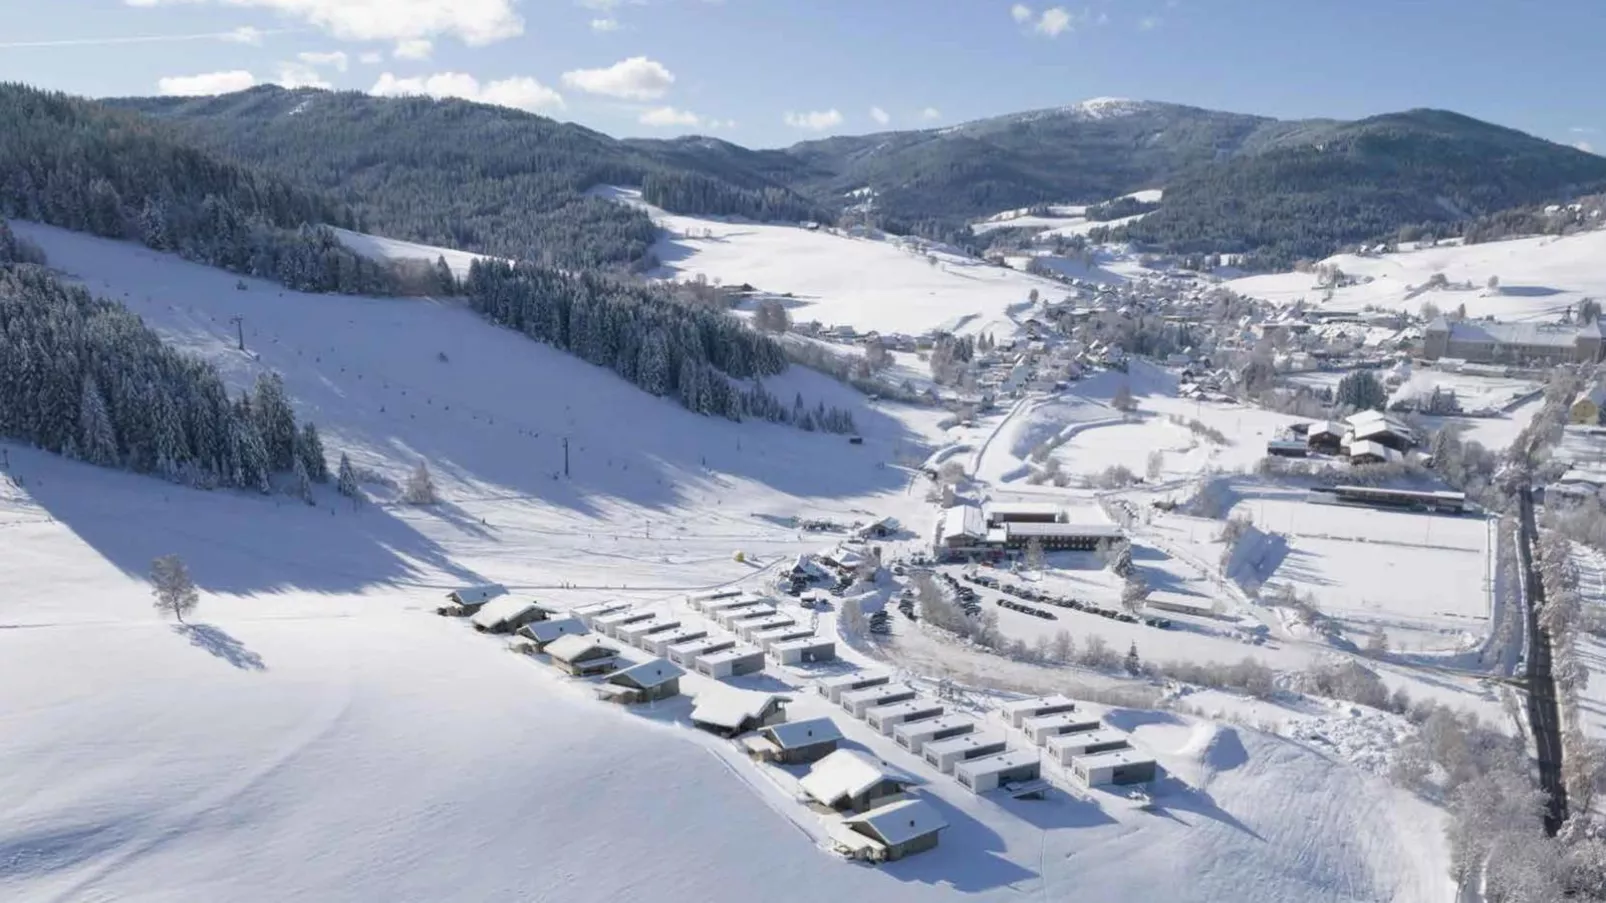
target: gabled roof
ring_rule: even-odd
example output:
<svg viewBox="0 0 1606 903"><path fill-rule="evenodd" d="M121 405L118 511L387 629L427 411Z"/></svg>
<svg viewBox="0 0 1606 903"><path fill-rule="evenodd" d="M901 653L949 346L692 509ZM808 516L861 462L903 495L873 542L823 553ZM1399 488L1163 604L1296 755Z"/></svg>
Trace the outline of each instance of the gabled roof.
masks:
<svg viewBox="0 0 1606 903"><path fill-rule="evenodd" d="M946 828L948 824L930 803L920 799L906 799L876 808L866 813L844 820L844 824L866 827L887 846L901 844Z"/></svg>
<svg viewBox="0 0 1606 903"><path fill-rule="evenodd" d="M545 651L550 657L564 661L574 661L585 656L593 650L601 650L612 655L615 650L586 636L572 634L559 637L547 646Z"/></svg>
<svg viewBox="0 0 1606 903"><path fill-rule="evenodd" d="M855 750L838 749L821 759L800 782L801 788L813 798L827 805L833 805L842 800L864 793L882 781L888 780L910 785L920 783L916 778L894 767Z"/></svg>
<svg viewBox="0 0 1606 903"><path fill-rule="evenodd" d="M521 616L532 610L540 607L536 602L512 596L502 596L485 603L471 618L471 622L476 626L488 628Z"/></svg>
<svg viewBox="0 0 1606 903"><path fill-rule="evenodd" d="M541 621L526 625L519 630L520 634L543 643L549 643L563 636L584 634L589 631L580 619L572 617Z"/></svg>
<svg viewBox="0 0 1606 903"><path fill-rule="evenodd" d="M616 672L607 677L609 683L627 683L644 690L650 690L683 676L685 672L679 667L666 659L656 658Z"/></svg>
<svg viewBox="0 0 1606 903"><path fill-rule="evenodd" d="M779 695L725 688L711 689L698 695L696 705L691 714L692 721L733 730L740 728L746 721L759 719L774 704L788 701L786 697Z"/></svg>
<svg viewBox="0 0 1606 903"><path fill-rule="evenodd" d="M823 717L774 725L764 729L764 733L770 736L778 747L784 750L802 747L830 741L840 741L843 735L832 719Z"/></svg>

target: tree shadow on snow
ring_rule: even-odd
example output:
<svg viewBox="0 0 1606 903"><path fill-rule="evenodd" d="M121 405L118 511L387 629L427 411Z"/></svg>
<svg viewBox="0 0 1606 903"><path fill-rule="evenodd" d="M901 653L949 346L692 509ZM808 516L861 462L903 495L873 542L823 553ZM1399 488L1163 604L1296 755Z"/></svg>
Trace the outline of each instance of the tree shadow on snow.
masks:
<svg viewBox="0 0 1606 903"><path fill-rule="evenodd" d="M203 624L175 624L172 628L175 633L187 637L191 645L202 649L216 657L241 670L266 671L265 663L260 655L245 647L243 643L219 627Z"/></svg>
<svg viewBox="0 0 1606 903"><path fill-rule="evenodd" d="M45 452L10 445L12 469L25 479L25 490L43 508L119 570L143 580L156 557L175 553L185 562L198 588L218 594L245 595L298 591L342 594L377 585L444 579L452 585L484 583L483 577L454 563L443 548L385 509L374 505L354 506L323 488L316 508L286 496L265 496L231 490L206 491L175 485L156 478L71 462Z"/></svg>

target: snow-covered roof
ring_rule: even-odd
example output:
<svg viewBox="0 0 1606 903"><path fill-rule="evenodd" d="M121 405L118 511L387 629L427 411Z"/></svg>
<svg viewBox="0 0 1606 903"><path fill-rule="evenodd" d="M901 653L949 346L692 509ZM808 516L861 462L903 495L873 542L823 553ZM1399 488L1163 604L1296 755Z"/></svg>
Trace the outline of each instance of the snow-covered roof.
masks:
<svg viewBox="0 0 1606 903"><path fill-rule="evenodd" d="M944 510L941 533L943 541L961 538L983 536L986 531L982 512L973 506L957 505Z"/></svg>
<svg viewBox="0 0 1606 903"><path fill-rule="evenodd" d="M1362 440L1352 442L1349 447L1349 454L1351 458L1366 456L1376 457L1384 461L1392 461L1397 460L1401 457L1395 450L1371 440Z"/></svg>
<svg viewBox="0 0 1606 903"><path fill-rule="evenodd" d="M652 689L682 676L686 673L678 666L664 658L655 658L610 674L607 680L611 683L630 683L642 689Z"/></svg>
<svg viewBox="0 0 1606 903"><path fill-rule="evenodd" d="M1044 537L1099 537L1111 539L1118 539L1124 536L1120 528L1111 524L1081 524L1026 522L1007 522L1003 527L1007 536Z"/></svg>
<svg viewBox="0 0 1606 903"><path fill-rule="evenodd" d="M960 762L955 765L956 771L960 771L973 777L979 775L996 773L1040 762L1040 754L1036 748L1012 750Z"/></svg>
<svg viewBox="0 0 1606 903"><path fill-rule="evenodd" d="M930 803L921 799L905 799L876 808L866 813L844 820L844 824L866 826L883 842L889 845L898 845L946 828L948 824Z"/></svg>
<svg viewBox="0 0 1606 903"><path fill-rule="evenodd" d="M539 606L533 601L512 596L503 596L485 603L470 619L475 626L487 629L523 615Z"/></svg>
<svg viewBox="0 0 1606 903"><path fill-rule="evenodd" d="M942 703L932 699L917 699L891 703L886 705L872 707L865 712L867 718L873 715L879 719L884 719L901 715L916 714L926 712L942 713L945 709Z"/></svg>
<svg viewBox="0 0 1606 903"><path fill-rule="evenodd" d="M1461 321L1448 324L1449 340L1456 342L1491 344L1510 344L1549 347L1573 347L1580 337L1596 337L1600 335L1599 328L1592 324L1580 327L1576 326L1525 322Z"/></svg>
<svg viewBox="0 0 1606 903"><path fill-rule="evenodd" d="M1051 735L1046 742L1049 747L1056 751L1066 748L1078 749L1118 742L1129 742L1129 735L1115 729L1100 729L1089 731Z"/></svg>
<svg viewBox="0 0 1606 903"><path fill-rule="evenodd" d="M545 651L552 658L564 661L575 661L595 649L611 653L615 652L612 648L583 635L573 634L559 637L546 647Z"/></svg>
<svg viewBox="0 0 1606 903"><path fill-rule="evenodd" d="M735 646L735 647L719 650L703 656L699 656L700 660L713 664L735 661L753 656L763 656L762 650L749 646Z"/></svg>
<svg viewBox="0 0 1606 903"><path fill-rule="evenodd" d="M1039 502L995 502L987 505L985 511L988 519L996 519L1012 515L1019 516L1049 516L1058 517L1062 510L1060 506L1053 503Z"/></svg>
<svg viewBox="0 0 1606 903"><path fill-rule="evenodd" d="M782 749L792 749L830 741L839 741L842 737L840 730L832 719L824 717L773 725L765 729L764 733L770 736L777 746Z"/></svg>
<svg viewBox="0 0 1606 903"><path fill-rule="evenodd" d="M741 727L745 722L762 717L765 711L778 702L786 702L788 698L778 695L727 688L709 690L698 695L691 717L695 723L707 724L734 730Z"/></svg>
<svg viewBox="0 0 1606 903"><path fill-rule="evenodd" d="M813 798L827 805L861 794L883 781L894 781L907 785L920 784L917 779L903 771L856 750L839 749L820 759L800 782L801 788Z"/></svg>
<svg viewBox="0 0 1606 903"><path fill-rule="evenodd" d="M1053 729L1088 724L1099 724L1098 719L1087 714L1072 711L1029 717L1023 720L1023 728L1029 732L1042 728Z"/></svg>
<svg viewBox="0 0 1606 903"><path fill-rule="evenodd" d="M817 683L823 689L847 688L862 685L885 684L891 681L891 676L886 674L867 674L860 671L823 678Z"/></svg>
<svg viewBox="0 0 1606 903"><path fill-rule="evenodd" d="M967 727L974 728L975 722L971 717L957 713L948 713L935 717L913 722L904 722L895 729L896 734L907 737L923 737L957 728Z"/></svg>
<svg viewBox="0 0 1606 903"><path fill-rule="evenodd" d="M497 584L487 585L463 588L450 592L448 596L463 604L470 605L486 601L508 593L505 587Z"/></svg>
<svg viewBox="0 0 1606 903"><path fill-rule="evenodd" d="M1006 714L1011 715L1022 712L1036 712L1045 709L1068 705L1075 705L1075 701L1059 694L1034 697L1007 702L1000 706L1000 710Z"/></svg>
<svg viewBox="0 0 1606 903"><path fill-rule="evenodd" d="M1155 763L1155 759L1151 756L1147 755L1136 749L1128 747L1121 749L1116 749L1076 756L1077 763L1087 768L1100 767L1109 767L1142 763L1151 764Z"/></svg>
<svg viewBox="0 0 1606 903"><path fill-rule="evenodd" d="M817 649L829 645L834 645L834 640L828 637L809 635L779 641L770 646L774 650L783 652L797 650ZM754 639L760 639L756 635Z"/></svg>
<svg viewBox="0 0 1606 903"><path fill-rule="evenodd" d="M548 643L562 636L584 634L588 630L580 619L572 617L566 617L527 624L519 630L519 634L544 643Z"/></svg>
<svg viewBox="0 0 1606 903"><path fill-rule="evenodd" d="M971 732L926 744L923 748L925 752L940 757L955 752L964 752L979 748L1001 748L1007 741L1002 736L992 733Z"/></svg>

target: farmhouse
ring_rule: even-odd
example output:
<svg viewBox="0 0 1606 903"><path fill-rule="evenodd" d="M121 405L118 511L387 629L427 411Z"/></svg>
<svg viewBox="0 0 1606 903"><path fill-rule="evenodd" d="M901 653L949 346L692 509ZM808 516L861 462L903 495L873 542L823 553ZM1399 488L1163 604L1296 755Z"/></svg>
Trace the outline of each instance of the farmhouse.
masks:
<svg viewBox="0 0 1606 903"><path fill-rule="evenodd" d="M1023 721L1023 730L1035 745L1043 746L1050 737L1065 734L1096 731L1102 723L1096 718L1074 712L1059 713L1028 718Z"/></svg>
<svg viewBox="0 0 1606 903"><path fill-rule="evenodd" d="M840 811L862 812L885 800L900 798L908 788L920 782L913 776L858 751L838 749L819 760L800 782L801 789L811 798L826 807Z"/></svg>
<svg viewBox="0 0 1606 903"><path fill-rule="evenodd" d="M915 699L918 693L912 688L904 684L888 684L842 693L840 704L855 717L862 719L869 708Z"/></svg>
<svg viewBox="0 0 1606 903"><path fill-rule="evenodd" d="M569 613L573 616L580 618L587 626L595 629L595 620L601 616L631 608L630 604L622 601L610 601L606 602L591 603L571 609Z"/></svg>
<svg viewBox="0 0 1606 903"><path fill-rule="evenodd" d="M955 763L954 773L959 783L977 793L987 792L1005 785L1038 780L1041 776L1041 760L1036 750L1015 750Z"/></svg>
<svg viewBox="0 0 1606 903"><path fill-rule="evenodd" d="M946 739L930 741L924 744L922 754L927 763L945 774L952 773L957 763L971 759L984 757L1003 752L1007 749L1007 742L1002 736L972 732L958 735Z"/></svg>
<svg viewBox="0 0 1606 903"><path fill-rule="evenodd" d="M1034 697L1004 703L1000 708L1000 713L1013 727L1022 728L1024 719L1076 711L1076 703L1065 696L1056 694L1051 696Z"/></svg>
<svg viewBox="0 0 1606 903"><path fill-rule="evenodd" d="M696 656L693 661L696 672L705 676L717 679L748 674L762 671L765 666L765 658L762 650L750 647L732 645L728 648Z"/></svg>
<svg viewBox="0 0 1606 903"><path fill-rule="evenodd" d="M1598 320L1581 326L1544 324L1528 322L1462 321L1451 323L1441 316L1424 329L1423 357L1427 359L1453 358L1475 363L1592 363L1602 360L1602 325Z"/></svg>
<svg viewBox="0 0 1606 903"><path fill-rule="evenodd" d="M769 648L769 652L781 665L794 665L834 660L836 656L835 644L833 640L810 636L802 638L792 639L776 643Z"/></svg>
<svg viewBox="0 0 1606 903"><path fill-rule="evenodd" d="M760 729L757 735L747 738L746 744L750 753L760 759L795 765L815 762L835 751L842 738L840 731L831 719L824 717L795 722L775 724Z"/></svg>
<svg viewBox="0 0 1606 903"><path fill-rule="evenodd" d="M618 628L632 624L656 619L656 615L650 612L631 609L625 609L596 617L591 624L592 628L603 635L618 638Z"/></svg>
<svg viewBox="0 0 1606 903"><path fill-rule="evenodd" d="M1402 460L1399 452L1376 441L1364 440L1352 441L1349 446L1348 453L1350 463L1356 465L1389 463Z"/></svg>
<svg viewBox="0 0 1606 903"><path fill-rule="evenodd" d="M905 799L882 806L832 826L830 833L833 841L850 856L875 861L894 861L938 846L940 832L948 827L938 811L928 802L918 799Z"/></svg>
<svg viewBox="0 0 1606 903"><path fill-rule="evenodd" d="M898 745L918 755L927 743L974 732L976 725L975 721L967 716L955 713L910 722L906 721L899 724L892 730Z"/></svg>
<svg viewBox="0 0 1606 903"><path fill-rule="evenodd" d="M941 715L945 712L945 707L940 703L933 700L916 699L874 707L866 710L865 719L868 724L884 735L890 736L898 725L907 722L916 722Z"/></svg>
<svg viewBox="0 0 1606 903"><path fill-rule="evenodd" d="M668 650L670 659L683 667L694 667L695 659L701 656L732 649L736 644L736 640L732 638L705 637L671 645Z"/></svg>
<svg viewBox="0 0 1606 903"><path fill-rule="evenodd" d="M693 725L721 736L732 737L786 721L784 705L790 701L784 696L727 688L720 688L700 694L690 717Z"/></svg>
<svg viewBox="0 0 1606 903"><path fill-rule="evenodd" d="M631 704L659 701L679 695L679 679L686 672L666 659L653 659L615 672L608 676L605 682L596 688L600 698L622 704Z"/></svg>
<svg viewBox="0 0 1606 903"><path fill-rule="evenodd" d="M641 639L640 646L643 650L661 657L670 657L670 651L677 646L708 637L709 631L704 628L688 628L684 627L664 633L656 633ZM678 664L683 664L676 659L670 658Z"/></svg>
<svg viewBox="0 0 1606 903"><path fill-rule="evenodd" d="M534 602L520 599L510 596L504 596L484 603L471 617L470 622L476 630L488 633L509 633L527 624L542 620L550 616L550 611Z"/></svg>
<svg viewBox="0 0 1606 903"><path fill-rule="evenodd" d="M1003 525L1003 545L1013 549L1025 549L1035 540L1045 550L1073 550L1090 551L1096 549L1101 542L1115 542L1124 536L1118 527L1106 524L1078 524L1035 522L1010 522Z"/></svg>
<svg viewBox="0 0 1606 903"><path fill-rule="evenodd" d="M586 636L568 635L557 638L546 645L545 651L552 663L570 675L582 677L604 674L615 670L617 666L617 651Z"/></svg>
<svg viewBox="0 0 1606 903"><path fill-rule="evenodd" d="M460 588L446 594L447 603L436 611L441 614L457 616L466 616L473 613L490 600L506 594L507 589L499 584Z"/></svg>
<svg viewBox="0 0 1606 903"><path fill-rule="evenodd" d="M543 652L549 644L562 636L579 635L587 632L587 628L578 618L566 617L532 623L519 628L517 632L520 637L529 641L534 652Z"/></svg>
<svg viewBox="0 0 1606 903"><path fill-rule="evenodd" d="M1311 451L1325 454L1336 455L1340 453L1348 430L1346 425L1330 421L1325 421L1312 424L1307 433L1306 441Z"/></svg>
<svg viewBox="0 0 1606 903"><path fill-rule="evenodd" d="M882 686L890 683L891 677L885 674L871 675L853 673L822 679L817 686L821 693L833 703L840 703L842 695L847 692L877 686Z"/></svg>
<svg viewBox="0 0 1606 903"><path fill-rule="evenodd" d="M986 506L985 525L990 528L1011 524L1038 523L1048 524L1062 522L1064 518L1064 512L1060 506L1050 503L996 503Z"/></svg>
<svg viewBox="0 0 1606 903"><path fill-rule="evenodd" d="M1108 750L1074 757L1070 764L1077 777L1089 786L1113 785L1125 785L1152 782L1156 777L1157 766L1154 759L1129 748Z"/></svg>

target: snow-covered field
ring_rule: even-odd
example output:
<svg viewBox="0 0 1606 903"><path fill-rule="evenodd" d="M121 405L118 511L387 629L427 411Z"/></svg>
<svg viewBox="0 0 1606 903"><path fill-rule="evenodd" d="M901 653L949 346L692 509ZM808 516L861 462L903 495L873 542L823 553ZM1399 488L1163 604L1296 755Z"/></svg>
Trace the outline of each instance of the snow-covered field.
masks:
<svg viewBox="0 0 1606 903"><path fill-rule="evenodd" d="M662 265L659 275L685 281L700 275L727 285L748 284L770 295L784 295L793 321L854 326L857 330L917 334L940 328L960 334L991 332L1002 338L1014 335L1019 326L1009 314L1027 309L1030 290L1056 291L1056 283L938 249L924 256L916 243L895 238L860 238L794 226L681 216L646 206L656 223L669 234L652 248ZM637 191L611 189L602 193L621 202L642 205Z"/></svg>
<svg viewBox="0 0 1606 903"><path fill-rule="evenodd" d="M466 279L471 265L475 260L487 259L487 255L426 245L342 229L334 228L334 232L341 243L359 255L372 259L398 261L405 260L415 260L433 264L443 258L457 279Z"/></svg>
<svg viewBox="0 0 1606 903"><path fill-rule="evenodd" d="M61 271L130 307L176 345L213 361L236 390L270 367L281 372L302 416L318 421L330 451L396 479L427 458L446 501L427 510L378 502L355 509L324 488L317 503L182 488L8 445L11 483L0 483L0 819L0 898L27 901L146 899L262 900L724 900L762 888L782 901L1060 898L1280 901L1449 900L1451 890L1437 811L1309 744L1159 711L1112 712L1167 768L1151 814L1103 793L1024 803L972 795L842 716L848 739L927 779L922 792L951 824L939 851L877 869L842 863L817 848L820 821L791 797L785 777L749 764L727 744L684 726L684 700L628 711L601 704L581 685L429 611L446 588L493 580L561 606L618 598L666 609L695 589L759 585L783 562L823 541L785 525L792 515L930 520L916 477L885 462L939 442L932 413L871 404L823 376L795 371L767 385L853 408L866 444L769 425L700 418L568 356L486 323L452 302L305 295L215 271L129 245L19 223ZM152 612L143 575L156 554L182 555L204 593L190 628L177 630ZM748 684L790 692L800 716L823 710L793 670L773 669ZM896 328L915 332L921 298L908 286ZM247 353L234 349L232 315L244 316Z"/></svg>
<svg viewBox="0 0 1606 903"><path fill-rule="evenodd" d="M1548 320L1585 298L1606 296L1606 270L1599 265L1606 256L1606 229L1562 237L1536 237L1463 246L1449 245L1374 256L1338 255L1323 261L1362 281L1357 284L1336 289L1331 300L1323 302L1324 292L1312 274L1295 272L1252 276L1230 281L1226 286L1247 296L1284 304L1302 300L1328 309L1358 311L1370 306L1416 313L1425 301L1449 311L1465 303L1468 316L1520 320ZM1430 278L1441 272L1452 286L1470 284L1473 288L1421 291ZM1499 291L1486 288L1491 276L1498 278Z"/></svg>

